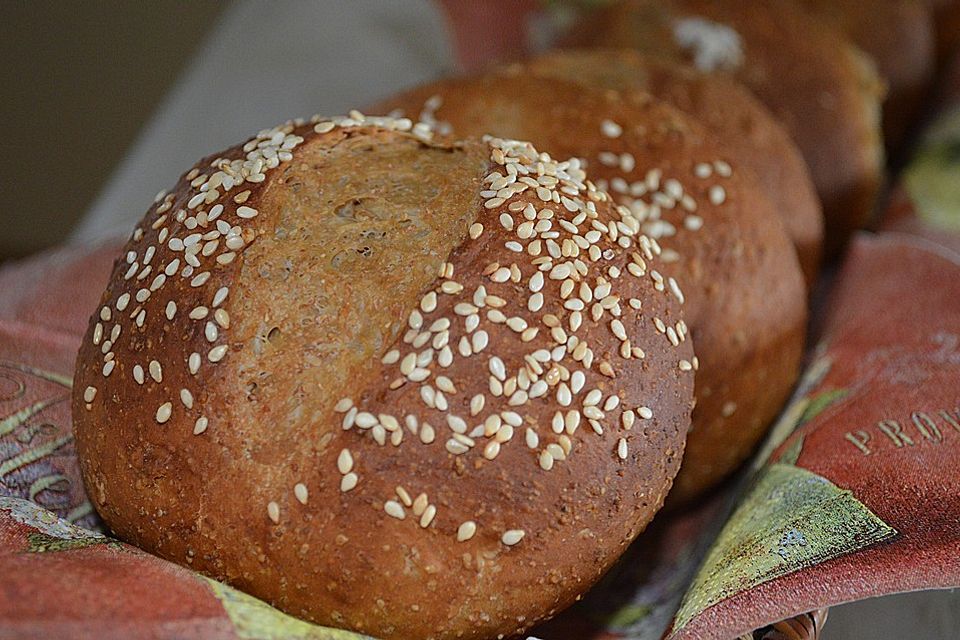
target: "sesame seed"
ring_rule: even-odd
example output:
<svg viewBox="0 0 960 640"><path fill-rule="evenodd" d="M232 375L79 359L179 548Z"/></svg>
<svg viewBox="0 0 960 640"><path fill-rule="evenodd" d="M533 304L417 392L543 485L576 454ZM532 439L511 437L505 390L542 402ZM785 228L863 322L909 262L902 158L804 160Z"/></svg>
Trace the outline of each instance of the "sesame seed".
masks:
<svg viewBox="0 0 960 640"><path fill-rule="evenodd" d="M216 309L214 313L214 318L218 325L223 328L229 328L230 323L230 319L229 315L227 311L223 309Z"/></svg>
<svg viewBox="0 0 960 640"><path fill-rule="evenodd" d="M542 272L538 271L531 278L529 283L529 287L532 292L536 293L541 291L544 285L544 277Z"/></svg>
<svg viewBox="0 0 960 640"><path fill-rule="evenodd" d="M603 412L599 408L595 406L586 406L582 411L583 415L589 419L598 420L602 420L605 416Z"/></svg>
<svg viewBox="0 0 960 640"><path fill-rule="evenodd" d="M112 372L115 367L116 363L114 360L108 360L104 365L102 369L102 375L107 378Z"/></svg>
<svg viewBox="0 0 960 640"><path fill-rule="evenodd" d="M180 391L180 398L185 407L189 409L193 407L194 401L192 393L186 388L182 388Z"/></svg>
<svg viewBox="0 0 960 640"><path fill-rule="evenodd" d="M485 395L478 393L471 398L470 405L470 410L471 416L476 416L482 411L485 404Z"/></svg>
<svg viewBox="0 0 960 640"><path fill-rule="evenodd" d="M409 494L406 489L402 486L398 486L394 488L396 493L405 507L410 507L414 504Z"/></svg>
<svg viewBox="0 0 960 640"><path fill-rule="evenodd" d="M357 473L351 472L341 477L340 488L341 492L348 492L357 486L359 479Z"/></svg>
<svg viewBox="0 0 960 640"><path fill-rule="evenodd" d="M544 471L549 471L553 468L554 464L554 458L547 450L543 450L540 454L539 459L539 465Z"/></svg>
<svg viewBox="0 0 960 640"><path fill-rule="evenodd" d="M601 122L601 130L604 136L611 138L617 138L621 136L623 131L621 126L609 119L606 119Z"/></svg>
<svg viewBox="0 0 960 640"><path fill-rule="evenodd" d="M457 542L464 542L471 539L476 534L477 526L474 521L466 521L461 523L457 531Z"/></svg>
<svg viewBox="0 0 960 640"><path fill-rule="evenodd" d="M195 423L193 434L196 435L202 434L207 429L208 425L208 420L205 416L201 416Z"/></svg>
<svg viewBox="0 0 960 640"><path fill-rule="evenodd" d="M584 406L592 406L597 405L600 401L602 397L602 392L598 389L592 389L587 395L584 400Z"/></svg>
<svg viewBox="0 0 960 640"><path fill-rule="evenodd" d="M86 403L91 403L95 398L97 393L97 389L92 386L88 386L84 392L83 398Z"/></svg>
<svg viewBox="0 0 960 640"><path fill-rule="evenodd" d="M201 363L201 357L198 352L192 352L188 359L188 367L189 371L193 376L197 373L200 367Z"/></svg>
<svg viewBox="0 0 960 640"><path fill-rule="evenodd" d="M436 292L432 291L424 295L420 303L420 308L425 313L433 312L437 306L437 296Z"/></svg>
<svg viewBox="0 0 960 640"><path fill-rule="evenodd" d="M503 435L505 440L509 440L512 437L513 427L520 427L523 423L523 419L520 414L513 411L503 411L499 415L506 424L501 426L498 433Z"/></svg>
<svg viewBox="0 0 960 640"><path fill-rule="evenodd" d="M352 407L347 411L342 420L342 429L347 430L351 429L354 425L355 421L358 411L356 407Z"/></svg>
<svg viewBox="0 0 960 640"><path fill-rule="evenodd" d="M368 429L378 424L377 417L368 412L359 412L356 417L356 425L362 429Z"/></svg>
<svg viewBox="0 0 960 640"><path fill-rule="evenodd" d="M274 524L278 524L280 519L280 511L279 506L275 501L270 501L267 506L267 513L269 518Z"/></svg>
<svg viewBox="0 0 960 640"><path fill-rule="evenodd" d="M215 294L213 299L212 306L217 307L221 305L224 302L228 295L229 289L226 287L221 287Z"/></svg>
<svg viewBox="0 0 960 640"><path fill-rule="evenodd" d="M580 423L581 415L579 411L575 410L568 410L564 417L564 428L567 433L572 435L577 429Z"/></svg>
<svg viewBox="0 0 960 640"><path fill-rule="evenodd" d="M715 185L709 188L708 195L709 201L716 206L723 204L726 199L726 193L723 187L719 185Z"/></svg>
<svg viewBox="0 0 960 640"><path fill-rule="evenodd" d="M257 216L259 212L255 209L248 206L239 206L236 211L237 216L244 219L249 219L253 218Z"/></svg>
<svg viewBox="0 0 960 640"><path fill-rule="evenodd" d="M570 384L572 392L576 394L580 392L585 384L585 374L581 371L577 370L571 375Z"/></svg>
<svg viewBox="0 0 960 640"><path fill-rule="evenodd" d="M525 443L528 448L532 449L536 449L539 444L539 437L537 433L532 429L528 427L525 433Z"/></svg>
<svg viewBox="0 0 960 640"><path fill-rule="evenodd" d="M498 380L502 381L506 379L506 370L503 361L497 355L490 358L488 365L490 371Z"/></svg>
<svg viewBox="0 0 960 640"><path fill-rule="evenodd" d="M387 500L384 505L384 510L389 516L400 520L404 520L406 516L405 510L401 504L393 500Z"/></svg>
<svg viewBox="0 0 960 640"><path fill-rule="evenodd" d="M458 416L449 413L446 418L447 423L451 430L458 434L465 434L468 428L466 422Z"/></svg>
<svg viewBox="0 0 960 640"><path fill-rule="evenodd" d="M421 516L429 505L427 495L424 493L422 493L413 501L412 506L413 512L415 516Z"/></svg>
<svg viewBox="0 0 960 640"><path fill-rule="evenodd" d="M168 402L161 404L156 413L156 421L160 424L167 422L170 418L172 414L172 403Z"/></svg>
<svg viewBox="0 0 960 640"><path fill-rule="evenodd" d="M649 419L653 417L653 413L651 409L645 406L642 406L637 408L637 413L641 419Z"/></svg>
<svg viewBox="0 0 960 640"><path fill-rule="evenodd" d="M483 330L480 330L473 334L471 341L471 345L473 353L478 353L487 347L489 341L489 337L487 332Z"/></svg>
<svg viewBox="0 0 960 640"><path fill-rule="evenodd" d="M458 283L449 280L442 283L441 287L441 291L446 294L456 294L463 290L463 286Z"/></svg>
<svg viewBox="0 0 960 640"><path fill-rule="evenodd" d="M380 413L378 416L379 423L387 430L392 432L400 429L399 421L393 416L389 414Z"/></svg>
<svg viewBox="0 0 960 640"><path fill-rule="evenodd" d="M435 430L429 423L425 422L421 426L419 431L419 435L421 442L425 444L432 444L435 440Z"/></svg>
<svg viewBox="0 0 960 640"><path fill-rule="evenodd" d="M204 331L205 338L211 343L216 341L219 336L219 332L216 324L208 321L205 326Z"/></svg>
<svg viewBox="0 0 960 640"><path fill-rule="evenodd" d="M557 402L563 406L569 406L572 401L572 396L569 387L566 383L561 383L558 387L556 395Z"/></svg>
<svg viewBox="0 0 960 640"><path fill-rule="evenodd" d="M527 322L523 318L519 317L512 317L507 320L506 324L509 328L516 332L520 332L524 331L528 327Z"/></svg>
<svg viewBox="0 0 960 640"><path fill-rule="evenodd" d="M148 369L151 377L158 383L162 382L162 369L160 364L157 360L152 360L149 364Z"/></svg>
<svg viewBox="0 0 960 640"><path fill-rule="evenodd" d="M420 519L419 523L422 528L427 528L432 522L435 517L437 510L434 505L428 505L424 511Z"/></svg>
<svg viewBox="0 0 960 640"><path fill-rule="evenodd" d="M483 230L483 226L480 222L475 222L470 226L469 230L469 234L470 238L475 240L482 234Z"/></svg>
<svg viewBox="0 0 960 640"><path fill-rule="evenodd" d="M622 460L626 460L628 456L628 448L626 439L622 438L618 439L617 453L618 457Z"/></svg>
<svg viewBox="0 0 960 640"><path fill-rule="evenodd" d="M208 353L208 360L214 363L218 362L223 359L226 354L228 349L228 345L220 345L211 349Z"/></svg>
<svg viewBox="0 0 960 640"><path fill-rule="evenodd" d="M552 457L556 460L562 461L566 459L566 452L559 444L551 443L546 446L546 451L550 453Z"/></svg>
<svg viewBox="0 0 960 640"><path fill-rule="evenodd" d="M353 464L354 464L352 456L348 449L345 448L340 451L337 462L338 469L342 475L345 475L353 469Z"/></svg>
<svg viewBox="0 0 960 640"><path fill-rule="evenodd" d="M502 543L508 546L513 546L520 542L525 535L525 530L516 529L505 531L501 538Z"/></svg>
<svg viewBox="0 0 960 640"><path fill-rule="evenodd" d="M297 500L302 504L306 505L308 500L308 491L306 486L302 483L297 483L294 487L294 494Z"/></svg>

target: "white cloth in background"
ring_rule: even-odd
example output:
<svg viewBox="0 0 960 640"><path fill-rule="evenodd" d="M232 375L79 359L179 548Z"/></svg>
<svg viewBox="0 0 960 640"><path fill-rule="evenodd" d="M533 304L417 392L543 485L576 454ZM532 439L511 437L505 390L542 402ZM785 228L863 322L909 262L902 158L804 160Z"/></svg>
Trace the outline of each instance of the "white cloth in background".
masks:
<svg viewBox="0 0 960 640"><path fill-rule="evenodd" d="M229 146L263 129L291 118L319 113L334 115L365 106L397 90L452 72L454 63L449 38L436 4L428 0L354 0L333 2L325 0L236 0L226 9L180 79L174 85L73 233L72 240L81 242L127 235L161 189L171 188L180 174L202 156Z"/></svg>

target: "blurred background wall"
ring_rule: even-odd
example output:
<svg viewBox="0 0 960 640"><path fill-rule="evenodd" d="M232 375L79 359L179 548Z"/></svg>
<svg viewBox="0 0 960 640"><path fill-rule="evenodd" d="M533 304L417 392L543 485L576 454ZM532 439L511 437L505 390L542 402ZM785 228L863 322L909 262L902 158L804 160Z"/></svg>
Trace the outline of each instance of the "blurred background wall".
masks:
<svg viewBox="0 0 960 640"><path fill-rule="evenodd" d="M75 3L50 0L4 1L0 8L0 136L0 260L25 255L63 240L97 193L108 176L227 3L210 0L152 0L148 2L115 0Z"/></svg>

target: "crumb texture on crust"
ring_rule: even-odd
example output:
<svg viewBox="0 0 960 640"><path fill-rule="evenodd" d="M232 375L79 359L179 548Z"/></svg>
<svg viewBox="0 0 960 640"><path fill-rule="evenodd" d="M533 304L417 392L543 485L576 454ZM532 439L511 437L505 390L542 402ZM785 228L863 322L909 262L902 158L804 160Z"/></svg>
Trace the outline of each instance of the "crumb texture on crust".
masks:
<svg viewBox="0 0 960 640"><path fill-rule="evenodd" d="M290 122L196 165L169 194L160 194L124 249L78 356L73 408L81 465L92 500L108 524L124 539L257 595L294 615L387 638L485 637L519 632L568 604L602 574L659 509L678 469L689 421L696 360L682 312L684 294L678 282L661 271L661 248L629 208L617 205L587 178L578 160L559 161L516 140L437 141L427 124L351 113L348 117Z"/></svg>

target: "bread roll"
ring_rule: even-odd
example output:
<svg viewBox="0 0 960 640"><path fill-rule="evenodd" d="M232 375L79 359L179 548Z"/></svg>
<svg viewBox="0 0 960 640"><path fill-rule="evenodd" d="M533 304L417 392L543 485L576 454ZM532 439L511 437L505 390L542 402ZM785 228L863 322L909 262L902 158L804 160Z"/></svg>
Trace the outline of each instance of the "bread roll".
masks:
<svg viewBox="0 0 960 640"><path fill-rule="evenodd" d="M678 468L689 423L695 361L681 313L682 291L673 279L662 279L658 244L637 232L638 222L587 181L577 162L556 161L523 143L500 141L435 144L425 126L353 113L349 118L284 125L200 162L150 208L119 259L78 354L73 404L78 453L91 500L119 537L250 592L296 616L385 638L487 638L519 632L567 605L606 570L658 510Z"/></svg>
<svg viewBox="0 0 960 640"><path fill-rule="evenodd" d="M850 41L871 57L888 90L882 107L883 133L887 149L893 151L899 148L918 115L933 76L935 61L935 39L933 22L930 10L922 0L884 0L880 2L869 2L862 0L800 0L803 6L816 17L845 34Z"/></svg>
<svg viewBox="0 0 960 640"><path fill-rule="evenodd" d="M933 11L936 36L936 47L938 63L942 64L948 62L950 58L960 50L960 0L922 0Z"/></svg>
<svg viewBox="0 0 960 640"><path fill-rule="evenodd" d="M750 3L716 0L625 0L595 13L571 35L571 44L608 47L632 47L652 55L689 62L701 70L730 75L750 89L782 122L805 157L823 206L827 255L835 256L852 230L862 227L871 219L883 173L883 148L880 124L883 87L869 58L847 42L840 33L810 17L789 0L758 0Z"/></svg>
<svg viewBox="0 0 960 640"><path fill-rule="evenodd" d="M423 86L392 99L382 106L416 114L457 135L477 135L483 132L529 140L559 157L573 156L586 159L590 174L642 220L642 230L662 243L667 260L662 272L685 283L685 314L701 365L696 377L696 402L686 453L670 499L681 502L698 495L730 474L749 454L788 395L798 371L804 339L806 308L804 283L794 250L771 203L749 173L741 170L732 153L689 116L641 92L602 91L577 84L522 75L492 74L485 76L447 80Z"/></svg>
<svg viewBox="0 0 960 640"><path fill-rule="evenodd" d="M723 76L700 72L685 65L640 54L632 49L612 50L572 50L551 52L516 66L516 72L569 80L616 90L640 90L651 94L693 117L708 127L715 136L723 141L733 161L747 171L752 171L775 207L796 249L808 287L816 280L823 240L822 212L806 165L794 142L767 109L737 83Z"/></svg>

